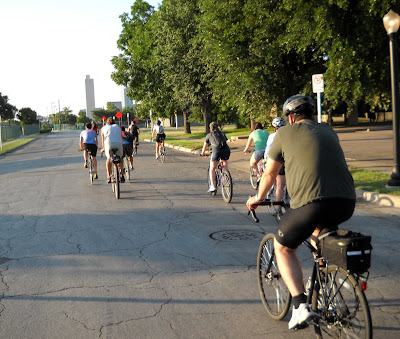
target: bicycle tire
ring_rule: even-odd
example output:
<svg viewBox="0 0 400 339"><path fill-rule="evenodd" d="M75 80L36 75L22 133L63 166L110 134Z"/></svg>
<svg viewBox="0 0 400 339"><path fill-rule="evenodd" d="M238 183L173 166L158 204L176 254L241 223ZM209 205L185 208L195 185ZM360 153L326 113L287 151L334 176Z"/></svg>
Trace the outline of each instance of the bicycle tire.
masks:
<svg viewBox="0 0 400 339"><path fill-rule="evenodd" d="M119 199L120 197L120 182L119 173L119 169L118 167L114 165L115 173L115 193L116 199Z"/></svg>
<svg viewBox="0 0 400 339"><path fill-rule="evenodd" d="M166 162L165 161L165 147L161 147L160 154L160 158L162 163Z"/></svg>
<svg viewBox="0 0 400 339"><path fill-rule="evenodd" d="M273 252L275 235L271 233L264 236L259 247L257 261L257 274L258 286L262 302L267 312L268 316L275 320L282 320L287 314L289 310L291 302L291 295L279 272L277 265L275 256ZM270 260L272 260L269 273L267 271Z"/></svg>
<svg viewBox="0 0 400 339"><path fill-rule="evenodd" d="M226 203L230 203L232 199L233 191L233 187L232 178L230 172L225 168L222 169L221 178L221 190L223 199Z"/></svg>
<svg viewBox="0 0 400 339"><path fill-rule="evenodd" d="M93 183L94 178L93 167L93 163L90 155L88 158L89 175L90 181L91 186Z"/></svg>
<svg viewBox="0 0 400 339"><path fill-rule="evenodd" d="M124 159L124 168L126 179L126 181L127 179L129 183L130 181L130 165L129 161L128 156L125 156Z"/></svg>
<svg viewBox="0 0 400 339"><path fill-rule="evenodd" d="M258 188L258 176L256 171L251 165L250 167L250 182L253 189L257 190Z"/></svg>
<svg viewBox="0 0 400 339"><path fill-rule="evenodd" d="M330 265L320 273L322 288L318 283L312 294L312 309L320 315L320 318L315 320L314 329L318 339L330 337L341 338L372 338L372 323L369 305L364 293L353 274L335 265Z"/></svg>

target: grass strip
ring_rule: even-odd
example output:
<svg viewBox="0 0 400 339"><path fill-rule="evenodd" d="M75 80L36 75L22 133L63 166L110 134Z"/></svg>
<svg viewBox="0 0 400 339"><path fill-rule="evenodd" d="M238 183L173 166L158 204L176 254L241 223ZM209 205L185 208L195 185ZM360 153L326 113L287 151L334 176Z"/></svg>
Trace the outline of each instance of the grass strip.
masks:
<svg viewBox="0 0 400 339"><path fill-rule="evenodd" d="M383 193L395 195L400 195L400 189L390 189L386 188L387 183L390 178L390 174L374 171L357 168L353 167L349 168L354 180L355 186L358 190L359 189L371 192L379 193Z"/></svg>
<svg viewBox="0 0 400 339"><path fill-rule="evenodd" d="M18 147L27 143L37 138L35 137L29 137L31 138L27 138L21 139L6 145L3 145L2 149L0 149L0 154L8 151Z"/></svg>

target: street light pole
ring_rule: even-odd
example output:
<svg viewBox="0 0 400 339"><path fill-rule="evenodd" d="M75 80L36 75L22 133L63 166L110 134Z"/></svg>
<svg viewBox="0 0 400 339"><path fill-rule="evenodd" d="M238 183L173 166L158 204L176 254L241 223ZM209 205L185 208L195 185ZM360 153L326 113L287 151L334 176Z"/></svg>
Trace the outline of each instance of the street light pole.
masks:
<svg viewBox="0 0 400 339"><path fill-rule="evenodd" d="M384 16L383 21L384 25L390 40L390 57L391 79L392 103L393 126L394 152L394 166L392 171L391 178L388 182L388 187L393 187L400 188L400 119L398 106L399 100L398 75L398 32L400 25L400 15L391 10Z"/></svg>

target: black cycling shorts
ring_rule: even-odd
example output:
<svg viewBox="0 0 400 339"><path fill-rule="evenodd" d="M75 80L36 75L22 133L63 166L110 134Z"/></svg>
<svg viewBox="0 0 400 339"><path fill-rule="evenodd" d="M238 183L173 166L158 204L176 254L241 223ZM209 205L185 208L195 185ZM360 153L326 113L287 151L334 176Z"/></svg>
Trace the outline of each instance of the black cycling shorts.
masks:
<svg viewBox="0 0 400 339"><path fill-rule="evenodd" d="M85 150L89 150L91 151L91 155L94 157L96 157L97 153L97 145L95 144L88 144L84 143L83 146Z"/></svg>
<svg viewBox="0 0 400 339"><path fill-rule="evenodd" d="M157 134L156 137L156 142L161 143L166 138L165 133L161 133L163 134Z"/></svg>
<svg viewBox="0 0 400 339"><path fill-rule="evenodd" d="M355 206L355 200L351 199L337 198L329 198L315 201L296 209L290 209L283 215L279 225L279 229L275 236L277 241L282 245L293 249L297 248L303 241L310 237L316 228L322 229L327 228L337 229L337 226L350 218L353 214Z"/></svg>
<svg viewBox="0 0 400 339"><path fill-rule="evenodd" d="M213 162L220 160L229 160L230 154L230 149L229 147L221 148L217 148L213 147L213 150L211 160Z"/></svg>
<svg viewBox="0 0 400 339"><path fill-rule="evenodd" d="M133 152L133 145L131 144L123 144L123 155L132 156Z"/></svg>

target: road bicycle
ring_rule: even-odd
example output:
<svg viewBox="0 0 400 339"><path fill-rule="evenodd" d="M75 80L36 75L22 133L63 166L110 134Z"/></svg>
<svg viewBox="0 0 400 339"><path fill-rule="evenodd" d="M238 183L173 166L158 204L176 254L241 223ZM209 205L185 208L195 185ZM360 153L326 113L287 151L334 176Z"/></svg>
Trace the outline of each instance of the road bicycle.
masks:
<svg viewBox="0 0 400 339"><path fill-rule="evenodd" d="M306 285L307 302L311 305L313 311L319 315L312 323L317 338L372 338L372 321L369 306L364 292L367 288L368 272L368 267L358 273L351 269L346 269L330 262L327 258L322 255L320 243L316 248L307 240L302 243L311 251L314 259L312 274ZM260 295L267 313L272 319L281 320L286 316L290 308L291 296L282 278L278 268L274 251L274 243L275 235L271 233L263 238L259 247L257 261L257 276ZM276 202L265 200L258 205L274 204L289 207L284 201ZM249 211L255 221L259 221L254 211Z"/></svg>
<svg viewBox="0 0 400 339"><path fill-rule="evenodd" d="M123 153L123 173L125 173L125 177L128 182L130 182L130 176L131 166L129 160L129 158L126 153L124 148Z"/></svg>
<svg viewBox="0 0 400 339"><path fill-rule="evenodd" d="M160 160L163 164L165 161L165 146L162 144L161 143L159 147L158 160Z"/></svg>
<svg viewBox="0 0 400 339"><path fill-rule="evenodd" d="M87 149L88 155L88 157L86 161L87 163L87 167L89 171L89 176L90 184L93 185L94 176L95 172L93 166L92 152L91 149ZM79 149L77 150L79 151L83 151L85 150Z"/></svg>
<svg viewBox="0 0 400 339"><path fill-rule="evenodd" d="M113 148L112 150L111 148L112 156L111 154L112 168L112 175L111 179L112 189L115 194L116 199L120 199L120 178L119 165L121 161L121 157L117 155L118 150L117 148Z"/></svg>
<svg viewBox="0 0 400 339"><path fill-rule="evenodd" d="M252 187L256 190L258 189L259 183L265 169L265 161L266 160L262 159L257 163L257 170L252 166L250 166L250 182ZM258 169L258 173L257 171Z"/></svg>
<svg viewBox="0 0 400 339"><path fill-rule="evenodd" d="M221 191L223 199L226 203L230 203L232 199L233 193L233 184L231 175L228 169L224 167L223 163L220 159L218 166L215 170L216 176L216 181L215 186L216 190L211 193L211 195L215 196L217 192L217 188L221 186ZM212 186L211 185L211 181L209 173L210 173L210 167L209 165L207 172L207 179L208 187Z"/></svg>

